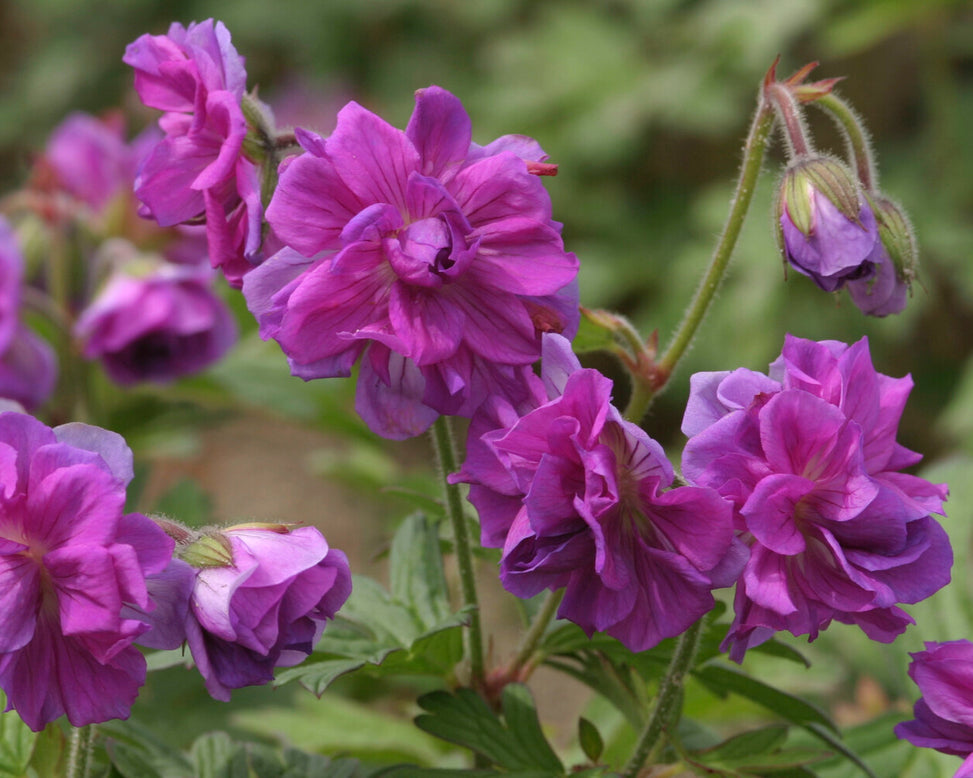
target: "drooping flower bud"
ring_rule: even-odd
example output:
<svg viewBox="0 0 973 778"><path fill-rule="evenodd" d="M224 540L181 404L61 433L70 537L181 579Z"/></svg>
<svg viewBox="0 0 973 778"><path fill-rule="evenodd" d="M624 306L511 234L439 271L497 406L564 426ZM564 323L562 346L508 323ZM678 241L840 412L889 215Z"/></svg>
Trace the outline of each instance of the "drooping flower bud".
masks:
<svg viewBox="0 0 973 778"><path fill-rule="evenodd" d="M907 216L900 206L881 195L869 195L868 199L877 221L880 239L870 259L874 269L871 275L848 283L849 293L855 305L867 315L880 316L901 312L905 307L912 282L915 278L918 261L918 252L913 230Z"/></svg>
<svg viewBox="0 0 973 778"><path fill-rule="evenodd" d="M778 192L776 214L778 244L786 260L799 272L809 277L824 291L836 291L848 281L871 278L874 274L873 252L880 244L878 222L852 172L840 161L824 156L800 158L786 169Z"/></svg>

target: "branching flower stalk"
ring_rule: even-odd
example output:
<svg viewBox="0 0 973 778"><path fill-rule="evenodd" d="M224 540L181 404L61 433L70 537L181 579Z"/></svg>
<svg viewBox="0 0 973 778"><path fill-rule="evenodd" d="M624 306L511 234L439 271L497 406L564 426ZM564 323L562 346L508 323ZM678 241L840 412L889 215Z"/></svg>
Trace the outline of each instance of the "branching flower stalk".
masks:
<svg viewBox="0 0 973 778"><path fill-rule="evenodd" d="M775 119L774 109L762 92L744 148L744 158L727 220L706 272L677 330L656 365L655 386L640 399L644 405L643 416L657 394L664 388L679 361L687 351L723 279L751 203L764 158L768 141ZM626 411L627 418L635 418L634 413Z"/></svg>

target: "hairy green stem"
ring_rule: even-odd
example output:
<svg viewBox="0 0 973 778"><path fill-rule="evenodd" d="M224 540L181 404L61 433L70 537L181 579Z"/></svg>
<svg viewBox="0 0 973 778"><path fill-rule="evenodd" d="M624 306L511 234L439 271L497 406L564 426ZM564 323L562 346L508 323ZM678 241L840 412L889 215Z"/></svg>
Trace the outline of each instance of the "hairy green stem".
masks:
<svg viewBox="0 0 973 778"><path fill-rule="evenodd" d="M632 756L622 772L623 778L635 778L651 753L656 749L665 730L671 722L680 698L684 677L691 667L697 651L705 617L704 616L687 629L680 637L668 669L660 684L653 710L639 738Z"/></svg>
<svg viewBox="0 0 973 778"><path fill-rule="evenodd" d="M444 491L447 515L452 525L463 603L469 610L469 626L467 632L467 655L470 661L471 687L482 690L485 678L483 640L471 545L458 486L448 482L448 475L458 469L452 434L448 416L439 416L432 428L432 437L437 456L440 475Z"/></svg>
<svg viewBox="0 0 973 778"><path fill-rule="evenodd" d="M744 157L736 189L725 226L712 256L710 264L675 334L656 366L658 380L654 393L661 391L679 361L685 354L708 309L721 283L747 214L761 169L769 136L774 123L775 116L773 107L762 97L754 117L744 149ZM652 393L644 400L646 411L653 398Z"/></svg>
<svg viewBox="0 0 973 778"><path fill-rule="evenodd" d="M90 775L95 729L95 725L91 724L81 727L73 727L70 733L65 778L86 778Z"/></svg>
<svg viewBox="0 0 973 778"><path fill-rule="evenodd" d="M877 169L867 131L854 109L845 101L832 93L827 93L812 103L828 114L836 123L844 135L851 159L863 188L867 191L873 191L878 187Z"/></svg>

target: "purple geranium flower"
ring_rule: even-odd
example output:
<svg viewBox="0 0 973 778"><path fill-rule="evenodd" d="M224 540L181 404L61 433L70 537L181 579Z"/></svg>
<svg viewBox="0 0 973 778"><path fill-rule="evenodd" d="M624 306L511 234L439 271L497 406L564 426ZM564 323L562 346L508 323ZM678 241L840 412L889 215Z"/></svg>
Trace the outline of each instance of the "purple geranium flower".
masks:
<svg viewBox="0 0 973 778"><path fill-rule="evenodd" d="M124 122L118 113L102 119L78 111L67 117L52 133L43 158L54 172L58 185L97 212L102 211L114 197L122 192L130 193L138 160L145 151L145 144L158 140L153 132L146 136L146 140L129 146L124 137Z"/></svg>
<svg viewBox="0 0 973 778"><path fill-rule="evenodd" d="M899 723L895 728L895 734L916 746L932 748L943 753L966 757L953 778L973 778L973 644L966 639L942 643L930 642L925 643L926 650L909 654L912 658L908 673L920 690L922 696L914 705L915 720Z"/></svg>
<svg viewBox="0 0 973 778"><path fill-rule="evenodd" d="M243 142L248 129L241 105L246 79L244 60L232 45L227 27L210 19L184 27L174 22L166 36L143 35L127 47L123 61L135 68L135 87L144 104L166 112L158 121L166 136L143 159L135 183L135 192L149 214L165 227L205 217L212 265L225 270L229 282L239 288L243 275L259 257L262 211L257 166L243 155Z"/></svg>
<svg viewBox="0 0 973 778"><path fill-rule="evenodd" d="M817 343L788 336L780 359L772 365L769 376L744 369L695 375L682 429L690 438L683 455L683 473L690 483L713 487L735 505L738 528L751 545L751 555L736 591L736 616L726 641L735 660L780 629L812 639L834 619L859 625L872 639L889 642L913 621L896 603L915 603L947 584L953 556L944 530L929 514L942 512L947 488L899 471L922 459L895 441L898 423L912 385L911 378L894 379L874 371L865 338L851 346L831 341Z"/></svg>
<svg viewBox="0 0 973 778"><path fill-rule="evenodd" d="M109 376L120 384L127 385L145 381L166 382L204 369L222 356L236 340L236 325L230 311L212 289L213 274L209 268L153 262L151 258L137 257L114 272L102 291L82 313L76 325L76 334L84 343L83 352L86 357L100 360Z"/></svg>
<svg viewBox="0 0 973 778"><path fill-rule="evenodd" d="M327 620L332 619L351 592L351 577L347 559L341 551L331 548L317 528L254 524L242 525L200 535L175 527L174 534L180 535L177 565L166 580L158 579L160 607L152 630L138 641L152 648L173 648L185 639L212 697L228 702L232 689L271 682L275 668L296 665L308 656L323 632Z"/></svg>
<svg viewBox="0 0 973 778"><path fill-rule="evenodd" d="M143 611L152 609L145 578L166 568L175 544L150 520L138 513L124 514L125 488L133 475L131 453L119 435L96 427L74 423L51 429L26 414L7 412L0 414L0 576L4 601L0 611L0 686L7 694L8 703L35 732L65 713L74 727L127 716L147 672L144 658L131 642L149 625L122 612L127 605Z"/></svg>
<svg viewBox="0 0 973 778"><path fill-rule="evenodd" d="M483 545L503 548L499 574L506 589L520 597L530 597L545 589L566 589L558 615L579 624L586 632L605 631L636 652L650 648L664 638L681 633L714 606L711 589L731 584L742 567L746 551L734 538L731 506L712 489L693 487L670 488L674 473L660 445L634 424L624 420L610 402L612 382L595 370L581 368L563 336L545 334L542 381L532 381L533 399L516 408L502 398L489 399L472 420L465 466L451 480L471 483L469 498L480 514Z"/></svg>
<svg viewBox="0 0 973 778"><path fill-rule="evenodd" d="M358 410L373 429L386 437L401 438L420 433L441 413L468 415L490 394L513 391L524 395L523 372L539 356L542 331L574 332L577 325L576 257L564 250L546 191L532 171L545 156L534 140L509 135L481 148L471 143L471 121L457 98L436 86L417 91L415 109L404 133L352 101L340 111L335 132L326 140L298 129L298 137L306 153L290 161L283 170L266 218L286 247L246 277L243 291L265 337L279 341L295 374L306 379L347 375L367 347L359 381Z"/></svg>
<svg viewBox="0 0 973 778"><path fill-rule="evenodd" d="M21 288L23 281L23 258L13 232L6 220L0 217L0 397L14 400L29 410L39 407L53 392L57 376L57 363L53 349L43 340L21 323L20 318Z"/></svg>

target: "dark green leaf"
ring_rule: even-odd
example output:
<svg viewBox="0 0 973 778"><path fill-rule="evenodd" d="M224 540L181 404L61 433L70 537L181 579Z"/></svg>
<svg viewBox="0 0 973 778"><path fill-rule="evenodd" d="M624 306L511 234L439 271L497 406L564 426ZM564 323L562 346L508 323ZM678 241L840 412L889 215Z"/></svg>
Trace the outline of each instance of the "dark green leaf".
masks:
<svg viewBox="0 0 973 778"><path fill-rule="evenodd" d="M582 716L579 720L578 735L581 748L584 753L590 762L595 763L600 759L604 749L604 742L596 726L587 719Z"/></svg>
<svg viewBox="0 0 973 778"><path fill-rule="evenodd" d="M824 712L809 702L770 686L738 670L719 665L707 665L692 671L693 675L712 691L721 697L732 692L745 697L772 711L788 721L806 728L813 724L831 731L835 735L839 735L835 725Z"/></svg>
<svg viewBox="0 0 973 778"><path fill-rule="evenodd" d="M728 739L717 745L699 752L700 756L706 757L707 763L718 763L729 764L767 753L779 748L787 738L787 726L776 725L742 733Z"/></svg>
<svg viewBox="0 0 973 778"><path fill-rule="evenodd" d="M504 689L502 697L502 712L507 727L514 738L523 748L525 752L531 754L536 766L558 773L563 773L563 766L551 748L542 731L532 696L527 687L521 684L508 684Z"/></svg>
<svg viewBox="0 0 973 778"><path fill-rule="evenodd" d="M791 646L772 638L750 649L750 651L761 653L779 658L785 659L802 665L806 668L811 668L811 662L799 651Z"/></svg>
<svg viewBox="0 0 973 778"><path fill-rule="evenodd" d="M804 726L806 729L857 766L863 773L871 778L878 778L864 761L836 735L827 728L815 723L810 723Z"/></svg>
<svg viewBox="0 0 973 778"><path fill-rule="evenodd" d="M442 739L471 749L497 765L512 771L536 771L548 775L562 775L563 768L541 731L533 701L528 690L520 684L509 684L504 690L502 701L504 722L491 710L480 696L471 690L460 688L455 694L439 691L421 696L417 702L427 713L416 717L416 724L425 731Z"/></svg>

